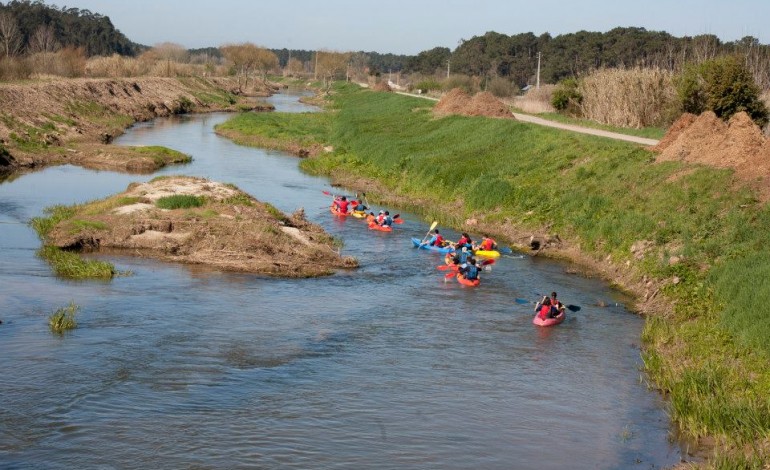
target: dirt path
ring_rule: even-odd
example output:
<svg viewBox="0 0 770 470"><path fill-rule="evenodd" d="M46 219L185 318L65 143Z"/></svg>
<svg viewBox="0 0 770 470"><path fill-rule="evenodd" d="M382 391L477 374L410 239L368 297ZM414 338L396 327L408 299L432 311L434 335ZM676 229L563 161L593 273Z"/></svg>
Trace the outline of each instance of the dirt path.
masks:
<svg viewBox="0 0 770 470"><path fill-rule="evenodd" d="M602 130L567 124L551 121L531 115L516 113L512 113L517 120L525 122L575 132L631 142L647 146L654 146L658 144L658 140L628 135ZM434 101L439 101L438 99L422 95L400 92L395 92L401 95L426 99Z"/></svg>

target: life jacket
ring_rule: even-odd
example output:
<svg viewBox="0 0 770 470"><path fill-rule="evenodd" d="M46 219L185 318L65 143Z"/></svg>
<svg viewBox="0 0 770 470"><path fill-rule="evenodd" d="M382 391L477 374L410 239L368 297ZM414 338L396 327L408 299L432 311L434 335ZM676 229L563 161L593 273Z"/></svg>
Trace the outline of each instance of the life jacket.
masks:
<svg viewBox="0 0 770 470"><path fill-rule="evenodd" d="M440 234L436 234L432 243L430 244L434 246L440 247L443 245L444 239Z"/></svg>
<svg viewBox="0 0 770 470"><path fill-rule="evenodd" d="M464 272L465 278L469 280L474 280L478 278L479 270L478 266L472 264L468 264L465 269Z"/></svg>
<svg viewBox="0 0 770 470"><path fill-rule="evenodd" d="M383 218L381 225L386 226L391 226L393 222L393 220L391 216L388 215Z"/></svg>
<svg viewBox="0 0 770 470"><path fill-rule="evenodd" d="M345 200L339 200L338 202L337 200L337 205L340 212L344 213L348 213L348 208L349 202Z"/></svg>
<svg viewBox="0 0 770 470"><path fill-rule="evenodd" d="M492 251L494 248L495 243L493 239L489 238L485 238L482 242L480 246L481 249L487 251Z"/></svg>
<svg viewBox="0 0 770 470"><path fill-rule="evenodd" d="M376 217L375 221L378 225L382 225L385 218L384 214L380 214Z"/></svg>
<svg viewBox="0 0 770 470"><path fill-rule="evenodd" d="M464 251L458 251L455 256L456 264L462 264L466 263L467 259L471 253L469 252L471 251L462 252Z"/></svg>
<svg viewBox="0 0 770 470"><path fill-rule="evenodd" d="M550 315L552 306L550 305L542 305L540 309L539 316L541 319L545 319L549 317Z"/></svg>
<svg viewBox="0 0 770 470"><path fill-rule="evenodd" d="M364 211L366 210L366 206L363 203L359 202L355 205L354 206L354 210L359 211Z"/></svg>
<svg viewBox="0 0 770 470"><path fill-rule="evenodd" d="M376 217L374 215L370 214L366 216L366 222L370 224L375 223L375 221Z"/></svg>

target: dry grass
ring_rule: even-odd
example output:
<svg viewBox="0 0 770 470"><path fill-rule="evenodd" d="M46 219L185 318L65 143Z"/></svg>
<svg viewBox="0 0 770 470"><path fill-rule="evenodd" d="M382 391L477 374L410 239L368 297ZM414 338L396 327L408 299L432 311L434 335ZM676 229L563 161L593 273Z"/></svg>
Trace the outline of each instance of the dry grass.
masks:
<svg viewBox="0 0 770 470"><path fill-rule="evenodd" d="M583 117L603 124L620 127L641 128L659 125L668 119L668 114L677 95L672 81L673 74L662 69L644 68L634 68L632 69L600 69L593 72L580 82L580 91L583 97L582 111Z"/></svg>
<svg viewBox="0 0 770 470"><path fill-rule="evenodd" d="M535 88L530 89L525 95L515 97L511 104L516 108L523 112L532 114L551 113L556 111L551 102L553 93L556 88L556 85L542 85L539 89Z"/></svg>

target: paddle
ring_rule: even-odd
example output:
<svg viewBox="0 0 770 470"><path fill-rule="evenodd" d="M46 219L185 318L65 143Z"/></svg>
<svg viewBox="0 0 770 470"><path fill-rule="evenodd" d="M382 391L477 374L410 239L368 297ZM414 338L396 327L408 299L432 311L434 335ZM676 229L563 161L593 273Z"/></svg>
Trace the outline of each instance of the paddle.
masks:
<svg viewBox="0 0 770 470"><path fill-rule="evenodd" d="M392 217L395 224L403 224L404 222L404 220L400 218L400 214L397 214Z"/></svg>
<svg viewBox="0 0 770 470"><path fill-rule="evenodd" d="M515 302L519 304L530 304L535 305L540 302L534 302L527 299L519 298L514 298ZM568 305L564 305L565 308L573 312L581 311L581 307L577 305L570 304Z"/></svg>
<svg viewBox="0 0 770 470"><path fill-rule="evenodd" d="M420 244L420 245L424 244L426 240L430 234L431 231L434 230L438 223L437 221L434 221L431 225L425 236L423 238Z"/></svg>

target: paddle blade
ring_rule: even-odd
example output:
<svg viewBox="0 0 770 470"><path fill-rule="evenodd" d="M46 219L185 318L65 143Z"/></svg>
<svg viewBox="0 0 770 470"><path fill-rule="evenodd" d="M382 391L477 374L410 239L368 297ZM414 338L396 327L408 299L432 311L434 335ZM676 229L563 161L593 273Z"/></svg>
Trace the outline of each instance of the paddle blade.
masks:
<svg viewBox="0 0 770 470"><path fill-rule="evenodd" d="M494 259L486 259L488 260L484 260L481 264L483 266L491 265L495 263L496 260Z"/></svg>
<svg viewBox="0 0 770 470"><path fill-rule="evenodd" d="M531 303L528 299L518 298L514 298L515 302L519 304L529 304Z"/></svg>
<svg viewBox="0 0 770 470"><path fill-rule="evenodd" d="M322 193L328 196L333 196L333 194L328 191L324 190L322 190Z"/></svg>
<svg viewBox="0 0 770 470"><path fill-rule="evenodd" d="M567 305L566 308L571 311L574 312L581 310L581 307L576 305Z"/></svg>
<svg viewBox="0 0 770 470"><path fill-rule="evenodd" d="M511 248L507 247L498 247L498 251L504 254L510 254L514 251Z"/></svg>
<svg viewBox="0 0 770 470"><path fill-rule="evenodd" d="M456 276L456 273L454 272L449 272L449 273L445 275L445 279L448 279L454 276Z"/></svg>
<svg viewBox="0 0 770 470"><path fill-rule="evenodd" d="M433 231L436 227L438 223L437 221L434 221L431 225L428 231L428 232Z"/></svg>
<svg viewBox="0 0 770 470"><path fill-rule="evenodd" d="M394 219L394 223L397 224L403 224L404 222L404 220L399 218L400 219Z"/></svg>

